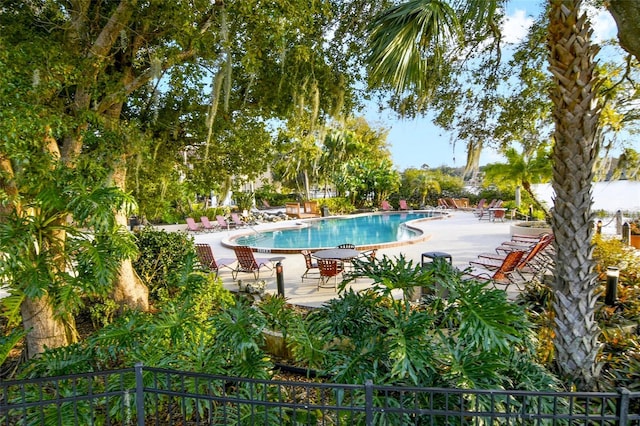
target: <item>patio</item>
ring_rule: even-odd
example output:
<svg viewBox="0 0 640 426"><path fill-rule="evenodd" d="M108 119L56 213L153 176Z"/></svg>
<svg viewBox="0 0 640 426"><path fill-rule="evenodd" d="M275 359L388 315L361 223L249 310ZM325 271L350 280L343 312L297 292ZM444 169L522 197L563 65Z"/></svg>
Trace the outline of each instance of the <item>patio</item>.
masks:
<svg viewBox="0 0 640 426"><path fill-rule="evenodd" d="M446 252L452 256L454 266L464 268L468 266L468 262L476 259L478 254L482 252L492 251L504 241L510 239L510 221L501 222L481 221L471 212L463 211L454 211L445 219L419 222L416 226L429 236L428 241L378 250L377 257L380 258L384 255L393 258L402 255L418 264L420 263L422 253L432 251ZM283 269L284 294L290 303L303 306L316 307L337 295L332 289L328 288L318 290L316 281L312 279L300 280L306 269L303 254L277 254ZM210 243L217 258L234 257L234 251L221 245L222 240L248 231L244 229L198 234L193 237L197 243ZM263 271L259 277L267 282L266 293L277 293L276 275ZM222 269L220 275L226 288L234 291L238 289L237 283L232 278L230 270ZM357 290L366 289L369 285L366 279L359 279L351 286ZM256 225L255 230L264 230L275 227L282 227L283 222ZM239 279L253 281L252 274L239 274ZM511 286L510 297L515 296L515 286ZM256 253L261 257L270 257L268 253ZM293 219L292 223L299 221Z"/></svg>

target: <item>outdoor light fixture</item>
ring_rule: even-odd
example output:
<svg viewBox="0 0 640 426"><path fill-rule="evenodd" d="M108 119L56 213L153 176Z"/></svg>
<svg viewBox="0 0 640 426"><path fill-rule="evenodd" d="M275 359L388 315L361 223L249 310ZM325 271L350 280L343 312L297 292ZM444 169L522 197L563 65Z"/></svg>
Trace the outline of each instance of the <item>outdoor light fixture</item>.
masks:
<svg viewBox="0 0 640 426"><path fill-rule="evenodd" d="M277 262L275 269L276 269L277 287L277 291L279 296L284 297L285 295L284 285L283 268L281 262Z"/></svg>
<svg viewBox="0 0 640 426"><path fill-rule="evenodd" d="M605 304L609 306L614 306L616 302L617 298L617 287L619 276L619 267L607 267L607 282L605 298Z"/></svg>

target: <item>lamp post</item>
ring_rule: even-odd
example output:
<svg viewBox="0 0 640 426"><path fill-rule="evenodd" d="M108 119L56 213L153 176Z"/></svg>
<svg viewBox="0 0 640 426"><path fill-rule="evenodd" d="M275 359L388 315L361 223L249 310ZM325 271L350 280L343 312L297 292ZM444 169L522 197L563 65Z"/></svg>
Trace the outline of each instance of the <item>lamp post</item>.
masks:
<svg viewBox="0 0 640 426"><path fill-rule="evenodd" d="M616 304L617 296L617 287L619 276L619 267L607 267L607 281L605 297L605 304L609 306L613 306Z"/></svg>
<svg viewBox="0 0 640 426"><path fill-rule="evenodd" d="M625 245L630 245L630 239L631 241L630 234L630 230L631 232L630 226L628 222L625 222L622 226L621 231L622 229L622 233L621 240L624 246Z"/></svg>
<svg viewBox="0 0 640 426"><path fill-rule="evenodd" d="M284 285L283 268L281 262L277 262L276 267L277 290L278 295L284 298L285 294Z"/></svg>

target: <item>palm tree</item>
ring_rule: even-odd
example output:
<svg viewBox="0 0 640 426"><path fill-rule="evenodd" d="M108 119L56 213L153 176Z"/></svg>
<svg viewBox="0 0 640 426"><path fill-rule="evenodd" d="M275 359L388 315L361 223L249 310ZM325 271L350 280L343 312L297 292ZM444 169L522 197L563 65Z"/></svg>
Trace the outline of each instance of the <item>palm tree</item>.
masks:
<svg viewBox="0 0 640 426"><path fill-rule="evenodd" d="M556 340L557 364L561 374L573 382L577 388L588 389L594 385L596 377L595 358L598 348L597 340L598 328L594 318L595 279L591 254L592 218L591 203L591 182L593 162L597 152L596 140L599 112L596 102L596 78L593 72L593 58L597 50L590 42L589 22L585 15L580 15L581 0L549 0L548 46L550 51L550 68L555 84L551 94L554 104L555 144L552 156L553 166L553 185L556 195L552 217L557 255L554 288L556 297L555 308L557 319ZM371 36L370 70L372 83L394 88L397 94L410 89L423 98L429 98L435 87L434 82L449 46L464 46L460 41L464 28L496 28L495 11L505 1L495 0L471 0L461 3L463 10L457 10L444 0L411 0L387 10L374 21Z"/></svg>
<svg viewBox="0 0 640 426"><path fill-rule="evenodd" d="M595 385L597 374L595 359L599 348L597 338L599 330L594 317L596 277L593 271L594 263L591 256L593 231L592 194L592 184L598 148L597 134L600 109L597 100L597 78L594 72L594 57L598 49L590 43L590 24L585 14L580 15L580 1L552 0L549 11L548 45L550 52L549 63L554 82L551 92L555 130L554 134L555 144L552 155L553 171L552 185L556 195L552 217L552 227L555 236L556 252L554 291L554 308L556 315L555 344L558 364L562 372L574 381L579 388L587 389Z"/></svg>
<svg viewBox="0 0 640 426"><path fill-rule="evenodd" d="M501 181L515 181L522 185L523 188L530 196L537 208L543 211L548 218L549 214L545 207L537 198L532 188L531 184L547 181L552 177L552 168L548 153L544 146L538 149L534 156L529 156L525 153L520 153L513 147L503 151L508 163L496 163L487 165L484 169L485 178L492 182Z"/></svg>

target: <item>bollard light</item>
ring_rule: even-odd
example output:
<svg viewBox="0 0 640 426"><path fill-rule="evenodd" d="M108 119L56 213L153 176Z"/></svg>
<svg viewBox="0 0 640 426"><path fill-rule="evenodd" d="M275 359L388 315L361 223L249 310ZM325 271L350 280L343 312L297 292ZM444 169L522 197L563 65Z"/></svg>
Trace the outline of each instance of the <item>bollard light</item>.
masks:
<svg viewBox="0 0 640 426"><path fill-rule="evenodd" d="M622 226L622 233L621 240L624 246L625 245L630 245L630 239L631 241L630 234L630 230L631 232L630 226L628 222L625 222Z"/></svg>
<svg viewBox="0 0 640 426"><path fill-rule="evenodd" d="M607 283L605 297L605 304L609 306L615 306L617 299L617 287L619 276L619 267L607 267Z"/></svg>
<svg viewBox="0 0 640 426"><path fill-rule="evenodd" d="M283 268L281 262L276 263L276 271L277 289L278 295L284 298L285 296L284 283L283 272Z"/></svg>

